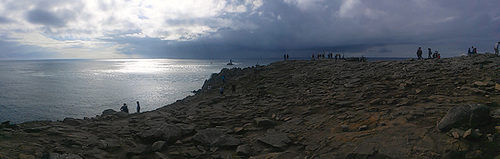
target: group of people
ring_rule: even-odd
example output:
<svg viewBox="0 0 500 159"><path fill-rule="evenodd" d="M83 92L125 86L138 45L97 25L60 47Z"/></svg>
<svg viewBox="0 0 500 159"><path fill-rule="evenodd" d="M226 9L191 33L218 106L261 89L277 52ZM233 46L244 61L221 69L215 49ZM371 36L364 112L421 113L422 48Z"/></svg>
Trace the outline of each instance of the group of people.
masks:
<svg viewBox="0 0 500 159"><path fill-rule="evenodd" d="M430 59L435 58L440 59L440 57L441 57L439 52L437 51L436 51L433 53L431 48L428 48L428 59ZM422 51L421 47L419 47L416 53L417 54L417 58L420 59L424 59L422 55L423 55L423 51Z"/></svg>
<svg viewBox="0 0 500 159"><path fill-rule="evenodd" d="M470 48L468 48L468 56L470 56L478 53L477 50L477 48L473 46ZM496 42L498 43L495 43L494 48L495 55L498 56L499 54L499 52L500 42Z"/></svg>
<svg viewBox="0 0 500 159"><path fill-rule="evenodd" d="M125 102L122 107L121 106L120 111L122 111L126 113L129 113L128 107ZM141 110L139 101L135 102L137 103L137 107L136 110L137 108L137 113L140 113L140 108Z"/></svg>
<svg viewBox="0 0 500 159"><path fill-rule="evenodd" d="M333 53L327 53L329 54L324 53L320 54L322 53L316 55L316 56L313 54L312 53L311 58L312 60L319 59L325 59L325 54L326 56L326 58L331 59L335 58L336 60L339 59L343 59L344 57L344 55L338 54L333 55Z"/></svg>
<svg viewBox="0 0 500 159"><path fill-rule="evenodd" d="M289 54L284 54L284 56L283 56L285 61L289 59Z"/></svg>
<svg viewBox="0 0 500 159"><path fill-rule="evenodd" d="M477 54L477 47L476 49L473 45L471 48L468 48L468 56L470 56L476 54Z"/></svg>

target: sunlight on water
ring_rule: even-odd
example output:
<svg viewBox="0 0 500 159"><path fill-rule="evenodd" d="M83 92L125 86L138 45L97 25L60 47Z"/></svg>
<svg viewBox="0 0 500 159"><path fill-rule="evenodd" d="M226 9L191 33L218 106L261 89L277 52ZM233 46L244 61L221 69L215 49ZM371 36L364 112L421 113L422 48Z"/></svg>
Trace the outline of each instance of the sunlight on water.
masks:
<svg viewBox="0 0 500 159"><path fill-rule="evenodd" d="M201 70L200 66L201 67L206 67L211 66L206 64L201 64L191 63L194 61L173 59L115 59L111 60L104 60L106 61L119 62L115 65L119 69L106 70L102 71L109 73L109 72L130 73L141 73L152 74L165 73L180 72L178 71L185 72L196 72Z"/></svg>
<svg viewBox="0 0 500 159"><path fill-rule="evenodd" d="M247 67L259 63L264 64L270 61L257 60L237 61L234 66L226 66L227 60L164 59L106 59L104 60L44 60L22 61L0 61L0 122L9 120L15 123L36 120L61 120L67 117L81 118L90 117L101 114L103 110L110 109L118 110L120 106L126 103L133 109L136 101L141 101L141 110L150 111L169 104L192 94L191 91L199 89L205 80L209 78L211 74L219 72L222 68L235 67Z"/></svg>

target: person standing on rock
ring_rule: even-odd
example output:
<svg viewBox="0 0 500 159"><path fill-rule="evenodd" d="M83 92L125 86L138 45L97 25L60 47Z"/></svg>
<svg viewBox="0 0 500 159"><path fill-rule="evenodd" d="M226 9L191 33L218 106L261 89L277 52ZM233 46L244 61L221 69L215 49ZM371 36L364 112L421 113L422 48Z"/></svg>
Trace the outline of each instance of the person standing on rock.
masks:
<svg viewBox="0 0 500 159"><path fill-rule="evenodd" d="M431 48L428 48L428 59L431 59L432 57L432 53Z"/></svg>
<svg viewBox="0 0 500 159"><path fill-rule="evenodd" d="M135 102L137 103L137 113L140 113L140 106L139 101Z"/></svg>
<svg viewBox="0 0 500 159"><path fill-rule="evenodd" d="M129 113L128 107L127 106L125 102L122 107L119 109L124 112Z"/></svg>
<svg viewBox="0 0 500 159"><path fill-rule="evenodd" d="M416 54L417 54L418 59L424 59L422 57L423 51L422 53L421 47L419 47Z"/></svg>
<svg viewBox="0 0 500 159"><path fill-rule="evenodd" d="M220 94L223 95L224 91L224 87L222 86L220 86Z"/></svg>
<svg viewBox="0 0 500 159"><path fill-rule="evenodd" d="M495 46L494 48L495 54L496 55L498 56L499 54L499 48L500 42L498 42Z"/></svg>

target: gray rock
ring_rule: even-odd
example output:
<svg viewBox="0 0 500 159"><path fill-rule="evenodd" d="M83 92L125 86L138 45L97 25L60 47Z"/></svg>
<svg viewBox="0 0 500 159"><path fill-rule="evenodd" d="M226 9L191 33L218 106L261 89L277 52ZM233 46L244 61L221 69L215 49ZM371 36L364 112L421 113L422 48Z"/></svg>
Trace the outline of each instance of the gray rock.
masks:
<svg viewBox="0 0 500 159"><path fill-rule="evenodd" d="M125 117L129 116L129 113L128 113L121 111L119 113L118 111L115 115L121 118L125 118Z"/></svg>
<svg viewBox="0 0 500 159"><path fill-rule="evenodd" d="M106 140L99 140L98 142L99 146L99 150L100 149L108 151L113 151L117 150L121 148L120 142L118 140L114 139L108 139Z"/></svg>
<svg viewBox="0 0 500 159"><path fill-rule="evenodd" d="M349 131L349 129L348 125L341 125L341 129L344 133L345 132Z"/></svg>
<svg viewBox="0 0 500 159"><path fill-rule="evenodd" d="M63 154L53 153L49 153L50 159L84 159L80 156L75 154Z"/></svg>
<svg viewBox="0 0 500 159"><path fill-rule="evenodd" d="M170 158L165 155L159 152L155 152L156 158L159 159L168 159Z"/></svg>
<svg viewBox="0 0 500 159"><path fill-rule="evenodd" d="M286 133L268 133L263 137L258 139L258 141L260 141L264 143L274 147L277 148L283 148L289 145L287 144L291 142L291 141L288 137Z"/></svg>
<svg viewBox="0 0 500 159"><path fill-rule="evenodd" d="M116 111L112 109L107 109L103 111L102 113L103 117L105 115L112 115L116 113Z"/></svg>
<svg viewBox="0 0 500 159"><path fill-rule="evenodd" d="M491 112L491 117L492 115L493 120L498 121L500 121L500 109L495 109L495 110Z"/></svg>
<svg viewBox="0 0 500 159"><path fill-rule="evenodd" d="M336 105L343 106L350 106L355 102L351 101L342 101L335 104L338 104Z"/></svg>
<svg viewBox="0 0 500 159"><path fill-rule="evenodd" d="M144 154L148 151L147 147L144 145L137 145L137 146L127 150L126 153L127 156L129 156L129 158L132 156Z"/></svg>
<svg viewBox="0 0 500 159"><path fill-rule="evenodd" d="M366 125L362 125L360 126L359 127L359 131L363 131L368 129L368 126Z"/></svg>
<svg viewBox="0 0 500 159"><path fill-rule="evenodd" d="M451 136L452 136L457 139L461 137L462 137L465 132L466 131L460 130L462 129L453 128L450 130Z"/></svg>
<svg viewBox="0 0 500 159"><path fill-rule="evenodd" d="M463 138L468 139L477 139L481 137L482 133L479 132L479 129L474 129L476 130L470 129L468 129L468 130L464 132L463 137Z"/></svg>
<svg viewBox="0 0 500 159"><path fill-rule="evenodd" d="M75 126L81 125L83 122L83 120L80 120L72 118L65 118L63 121L63 123L70 125Z"/></svg>
<svg viewBox="0 0 500 159"><path fill-rule="evenodd" d="M489 115L490 113L489 107L485 105L479 104L470 104L472 113L470 119L470 123L471 127L475 128L479 126L487 124L490 120L491 120Z"/></svg>
<svg viewBox="0 0 500 159"><path fill-rule="evenodd" d="M177 126L181 129L182 133L182 136L188 135L191 134L191 135L195 133L195 126L193 125L180 124L176 124L176 126Z"/></svg>
<svg viewBox="0 0 500 159"><path fill-rule="evenodd" d="M232 136L228 135L224 129L213 128L209 128L198 132L193 136L193 140L202 143L203 145L210 146L235 146L239 145L240 141Z"/></svg>
<svg viewBox="0 0 500 159"><path fill-rule="evenodd" d="M254 120L256 124L258 127L269 128L274 126L275 124L271 119L262 117L260 118L255 118Z"/></svg>
<svg viewBox="0 0 500 159"><path fill-rule="evenodd" d="M369 158L369 156L372 156L376 151L376 145L372 143L368 144L361 144L356 147L353 151L348 154L347 158Z"/></svg>
<svg viewBox="0 0 500 159"><path fill-rule="evenodd" d="M464 132L463 137L464 138L469 139L471 137L472 133L472 129L468 129L468 130Z"/></svg>
<svg viewBox="0 0 500 159"><path fill-rule="evenodd" d="M161 140L168 142L166 143L171 143L177 141L182 135L182 131L180 127L172 124L163 124L161 126L140 132L138 134L138 138L146 142L153 142Z"/></svg>
<svg viewBox="0 0 500 159"><path fill-rule="evenodd" d="M202 153L194 146L190 147L189 147L185 149L184 149L182 153L187 157L196 157L201 155Z"/></svg>
<svg viewBox="0 0 500 159"><path fill-rule="evenodd" d="M306 156L302 156L302 155L296 152L292 151L287 151L283 152L276 152L264 154L256 156L253 156L249 158L251 159L300 159L307 158Z"/></svg>
<svg viewBox="0 0 500 159"><path fill-rule="evenodd" d="M37 127L25 129L24 131L30 133L38 133L42 131L46 130L50 128L50 126L40 126L42 127Z"/></svg>
<svg viewBox="0 0 500 159"><path fill-rule="evenodd" d="M250 149L249 145L245 144L246 145L239 145L236 150L236 154L239 155L248 155L250 153Z"/></svg>
<svg viewBox="0 0 500 159"><path fill-rule="evenodd" d="M156 143L155 141L151 147L152 150L154 151L158 151L162 150L165 144L165 141L156 141Z"/></svg>
<svg viewBox="0 0 500 159"><path fill-rule="evenodd" d="M456 106L449 110L447 114L441 119L437 126L438 130L443 131L447 131L453 128L459 127L465 125L469 126L474 128L475 127L482 125L490 121L489 113L489 109L487 106L480 104L471 104L467 105L464 105Z"/></svg>

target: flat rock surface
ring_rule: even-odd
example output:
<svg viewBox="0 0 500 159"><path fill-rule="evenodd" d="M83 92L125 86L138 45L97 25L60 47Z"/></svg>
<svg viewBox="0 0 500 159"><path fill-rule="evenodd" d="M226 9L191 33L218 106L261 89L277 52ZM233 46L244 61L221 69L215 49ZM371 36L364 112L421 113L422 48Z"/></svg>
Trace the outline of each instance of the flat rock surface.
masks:
<svg viewBox="0 0 500 159"><path fill-rule="evenodd" d="M92 118L78 119L67 118L63 121L39 121L14 124L3 122L0 126L0 158L216 158L494 158L500 155L500 119L498 111L500 107L500 58L487 53L471 57L460 57L440 59L360 62L325 60L301 60L279 61L266 66L226 69L211 76L196 94L156 110L137 114L125 114L110 110L104 110L103 114ZM481 125L471 125L470 114L475 111L469 109L468 124L457 124L438 131L438 124L454 106L479 103L491 110L491 118L480 118ZM226 91L222 96L216 88L223 86L228 90L232 85L236 86L236 92ZM482 108L478 113L485 116ZM225 82L219 79L225 75Z"/></svg>

